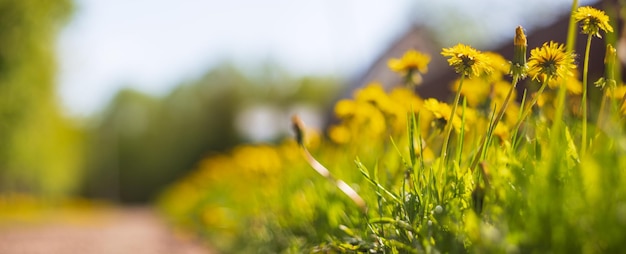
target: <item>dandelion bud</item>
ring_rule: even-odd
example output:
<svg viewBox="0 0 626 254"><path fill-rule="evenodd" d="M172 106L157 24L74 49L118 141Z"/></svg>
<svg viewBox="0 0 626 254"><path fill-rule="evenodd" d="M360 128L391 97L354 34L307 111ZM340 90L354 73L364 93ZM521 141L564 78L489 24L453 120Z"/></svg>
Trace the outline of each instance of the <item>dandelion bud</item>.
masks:
<svg viewBox="0 0 626 254"><path fill-rule="evenodd" d="M607 80L614 80L615 60L616 62L617 54L616 50L611 44L607 44L604 62L605 63L606 75Z"/></svg>
<svg viewBox="0 0 626 254"><path fill-rule="evenodd" d="M516 29L516 33L514 39L514 54L511 66L511 74L515 77L523 79L526 76L527 68L528 70L526 58L527 48L527 40L522 27L518 26Z"/></svg>
<svg viewBox="0 0 626 254"><path fill-rule="evenodd" d="M599 87L603 89L607 86L611 88L615 88L616 84L614 77L615 63L617 55L616 50L611 44L607 44L604 61L605 65L605 72L604 77L602 77L597 81L595 83L596 87Z"/></svg>
<svg viewBox="0 0 626 254"><path fill-rule="evenodd" d="M617 54L616 50L611 44L607 44L605 55L604 63L608 66L605 67L609 68L610 67L614 67L615 61Z"/></svg>
<svg viewBox="0 0 626 254"><path fill-rule="evenodd" d="M293 116L292 117L292 126L295 133L296 140L298 144L302 146L304 143L304 124L300 118L299 116L295 115Z"/></svg>

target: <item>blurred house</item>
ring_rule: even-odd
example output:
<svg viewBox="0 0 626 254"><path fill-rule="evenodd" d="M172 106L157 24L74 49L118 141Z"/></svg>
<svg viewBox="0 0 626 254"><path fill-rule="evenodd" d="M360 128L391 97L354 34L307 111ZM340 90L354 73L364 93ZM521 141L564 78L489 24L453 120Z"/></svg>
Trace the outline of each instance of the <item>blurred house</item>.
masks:
<svg viewBox="0 0 626 254"><path fill-rule="evenodd" d="M418 93L425 98L433 97L442 100L446 99L450 93L450 85L458 76L441 55L441 47L430 39L429 31L422 27L413 27L400 37L369 67L365 73L352 81L350 85L350 91L376 80L387 87L395 86L402 83L401 77L387 68L388 59L401 57L407 50L414 49L429 54L432 58L429 68L428 73L423 76L423 82L417 89ZM566 43L567 33L570 15L569 9L557 14L559 18L554 22L545 26L526 31L528 42L528 53L532 49L540 46L545 42L553 41ZM607 34L602 40L594 39L591 45L589 74L590 86L593 86L593 82L604 74L604 59L606 43L604 40L611 37ZM619 18L618 27L614 27L614 36L618 36L618 54L622 65L626 60L626 40L623 35L623 19ZM605 0L592 5L598 9L605 10L610 17L617 17L622 7L619 0ZM510 41L486 50L496 52L508 59L512 59L513 53L513 40L515 27L511 27ZM582 70L587 35L578 33L575 50L578 54L576 61L579 65L579 69ZM523 89L523 85L518 88Z"/></svg>

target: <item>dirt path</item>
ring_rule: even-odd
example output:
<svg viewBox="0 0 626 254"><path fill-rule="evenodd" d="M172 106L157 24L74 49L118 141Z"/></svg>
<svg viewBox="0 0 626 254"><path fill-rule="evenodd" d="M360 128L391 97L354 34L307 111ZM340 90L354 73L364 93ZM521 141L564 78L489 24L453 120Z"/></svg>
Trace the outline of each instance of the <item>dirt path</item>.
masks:
<svg viewBox="0 0 626 254"><path fill-rule="evenodd" d="M0 226L0 254L37 254L41 253L92 254L119 254L134 253L173 254L177 253L186 254L215 253L207 248L192 240L173 233L157 215L150 208L121 208L99 213L88 218L72 218L53 219L35 223L13 223Z"/></svg>

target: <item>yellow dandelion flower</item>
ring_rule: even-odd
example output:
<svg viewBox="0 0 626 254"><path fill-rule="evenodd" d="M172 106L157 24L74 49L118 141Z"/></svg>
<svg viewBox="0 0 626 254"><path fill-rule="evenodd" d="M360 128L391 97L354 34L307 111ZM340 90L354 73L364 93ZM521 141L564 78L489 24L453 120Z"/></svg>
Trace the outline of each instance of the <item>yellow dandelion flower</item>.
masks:
<svg viewBox="0 0 626 254"><path fill-rule="evenodd" d="M574 62L574 54L569 52L565 52L565 48L563 44L556 43L552 41L548 43L544 43L542 47L533 49L531 52L528 63L530 76L534 79L551 79L555 78L558 79L573 75L573 70L577 68Z"/></svg>
<svg viewBox="0 0 626 254"><path fill-rule="evenodd" d="M609 18L603 11L587 6L583 6L585 7L580 7L575 11L573 15L576 22L581 22L581 26L583 34L594 35L601 39L600 30L602 30L606 33L609 32L613 32L613 28L609 23Z"/></svg>
<svg viewBox="0 0 626 254"><path fill-rule="evenodd" d="M444 48L441 53L445 57L449 57L448 62L450 66L454 67L456 72L467 77L475 76L479 76L484 73L491 73L492 69L489 57L477 50L469 46L462 44L458 44L450 48Z"/></svg>
<svg viewBox="0 0 626 254"><path fill-rule="evenodd" d="M389 60L388 63L389 68L395 72L404 73L410 72L416 70L422 73L426 73L428 70L427 66L431 59L429 55L421 53L421 52L411 49L404 54L399 60L394 58Z"/></svg>

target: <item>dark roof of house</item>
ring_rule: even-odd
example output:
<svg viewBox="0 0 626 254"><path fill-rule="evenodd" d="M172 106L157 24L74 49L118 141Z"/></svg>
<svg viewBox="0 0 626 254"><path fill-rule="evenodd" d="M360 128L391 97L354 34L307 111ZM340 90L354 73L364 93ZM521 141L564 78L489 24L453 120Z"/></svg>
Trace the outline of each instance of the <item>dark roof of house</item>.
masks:
<svg viewBox="0 0 626 254"><path fill-rule="evenodd" d="M429 72L423 76L423 84L416 89L420 95L425 98L434 97L442 100L447 98L450 93L450 85L458 76L451 67L447 66L445 59L439 54L441 50L431 38L428 31L424 28L418 27L412 27L389 47L367 70L364 74L351 82L350 91L373 81L377 81L387 86L394 86L402 83L402 79L396 74L391 72L387 66L388 59L393 57L398 58L406 51L412 48L430 54L432 59L429 65ZM558 14L559 18L553 23L546 26L527 31L528 47L529 51L547 42L552 41L564 43L566 39L569 22L569 11ZM603 57L605 53L606 43L602 40L594 39L591 44L589 81L597 80L604 71ZM500 54L507 59L511 59L513 54L513 39L515 27L511 27L511 41L495 47L491 50ZM576 43L576 51L580 54L576 59L581 70L587 35L578 33ZM592 5L598 9L608 10L607 14L619 11L618 0L605 0ZM613 28L620 37L620 43L626 44L626 40L623 39L623 20L619 18L618 27ZM625 63L624 58L620 58L621 63ZM618 54L622 51L618 46Z"/></svg>

